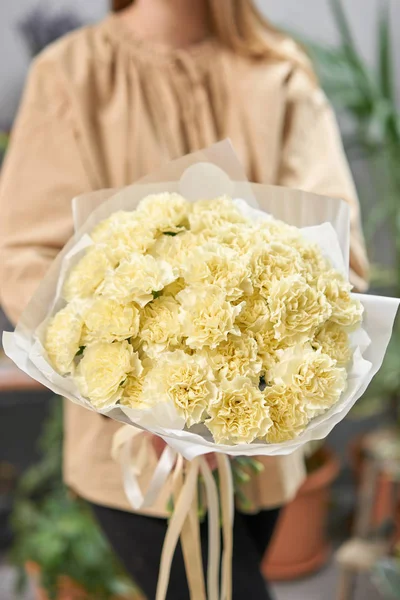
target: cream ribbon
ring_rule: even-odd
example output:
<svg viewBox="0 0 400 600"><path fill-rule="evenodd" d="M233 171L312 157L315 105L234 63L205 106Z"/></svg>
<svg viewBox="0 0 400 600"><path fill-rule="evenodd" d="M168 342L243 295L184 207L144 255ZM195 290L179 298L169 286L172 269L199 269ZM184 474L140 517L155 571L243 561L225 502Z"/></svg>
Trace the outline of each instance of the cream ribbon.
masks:
<svg viewBox="0 0 400 600"><path fill-rule="evenodd" d="M174 509L167 531L162 550L156 600L166 600L172 562L176 547L180 537L185 564L191 600L232 600L232 562L234 509L232 475L228 456L220 454L217 455L220 484L222 526L222 534L224 546L222 561L221 589L219 579L220 555L220 506L218 490L209 465L203 456L187 461L178 453L167 445L164 450L145 492L141 490L138 479L146 467L150 450L151 438L148 433L127 424L118 431L113 438L112 455L121 465L125 490L128 500L135 510L151 506L157 499L169 477L171 476L174 499ZM200 473L203 477L208 513L208 553L207 596L206 596L202 561L197 491Z"/></svg>

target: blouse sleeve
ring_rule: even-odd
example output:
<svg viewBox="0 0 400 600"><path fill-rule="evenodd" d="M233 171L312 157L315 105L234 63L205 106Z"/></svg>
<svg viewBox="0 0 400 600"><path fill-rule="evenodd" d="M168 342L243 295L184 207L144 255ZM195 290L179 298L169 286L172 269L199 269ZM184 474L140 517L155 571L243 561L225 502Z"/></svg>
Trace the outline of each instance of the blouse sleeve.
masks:
<svg viewBox="0 0 400 600"><path fill-rule="evenodd" d="M287 95L287 111L285 124L282 159L279 174L279 185L291 187L346 200L350 204L351 216L350 278L357 291L366 291L368 278L368 263L360 221L360 210L356 190L344 152L338 127L334 114L324 94L309 78L305 73L295 70L288 82Z"/></svg>
<svg viewBox="0 0 400 600"><path fill-rule="evenodd" d="M57 76L57 70L51 62L39 58L31 69L21 105L12 134L10 145L0 177L0 302L12 321L16 322L52 261L71 235L73 230L72 222L71 201L74 196L92 189L85 169L78 142L79 138L72 117L69 98Z"/></svg>

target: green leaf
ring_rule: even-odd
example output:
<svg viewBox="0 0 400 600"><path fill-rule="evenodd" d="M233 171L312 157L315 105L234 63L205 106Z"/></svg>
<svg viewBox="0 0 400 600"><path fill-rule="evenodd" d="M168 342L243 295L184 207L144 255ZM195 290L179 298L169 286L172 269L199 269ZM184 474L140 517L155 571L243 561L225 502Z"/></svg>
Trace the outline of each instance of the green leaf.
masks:
<svg viewBox="0 0 400 600"><path fill-rule="evenodd" d="M392 105L396 103L394 75L394 70L392 60L392 45L390 29L390 9L388 1L384 1L383 6L380 11L378 45L378 64L379 66L378 75L380 87L383 95Z"/></svg>
<svg viewBox="0 0 400 600"><path fill-rule="evenodd" d="M153 298L154 299L156 299L162 295L162 291L154 291L152 292Z"/></svg>
<svg viewBox="0 0 400 600"><path fill-rule="evenodd" d="M78 351L75 356L78 356L83 355L84 349L85 351L86 346L80 346L79 350Z"/></svg>
<svg viewBox="0 0 400 600"><path fill-rule="evenodd" d="M163 232L164 235L172 236L173 237L177 235L179 233L177 232Z"/></svg>
<svg viewBox="0 0 400 600"><path fill-rule="evenodd" d="M368 72L358 51L352 35L349 23L341 0L330 0L331 9L333 13L341 38L344 52L348 59L349 63L352 67L352 71L355 81L353 82L358 85L365 95L371 102L373 95L374 97L372 82Z"/></svg>

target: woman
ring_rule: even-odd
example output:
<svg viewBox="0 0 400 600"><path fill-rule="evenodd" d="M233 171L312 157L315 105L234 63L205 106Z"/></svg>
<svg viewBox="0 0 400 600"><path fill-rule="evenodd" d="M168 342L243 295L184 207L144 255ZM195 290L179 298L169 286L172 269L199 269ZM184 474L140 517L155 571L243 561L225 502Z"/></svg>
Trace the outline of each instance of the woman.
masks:
<svg viewBox="0 0 400 600"><path fill-rule="evenodd" d="M101 23L73 33L46 50L33 64L1 181L1 302L15 322L53 259L72 233L71 198L90 190L128 185L168 160L229 137L253 181L293 187L347 199L352 208L352 237L351 262L353 283L361 290L365 285L366 264L355 191L344 156L334 117L300 48L263 21L250 0L114 0L114 13ZM168 485L158 503L144 515L133 514L124 493L119 469L110 458L111 440L119 424L67 403L65 421L65 480L71 488L94 505L97 517L125 565L150 599L154 598L161 547L166 528L165 518L169 490ZM242 600L246 594L254 600L270 598L258 567L272 535L280 506L293 497L304 477L301 455L272 459L263 458L264 473L253 477L245 492L250 501L252 515L236 514L233 598ZM179 551L173 566L169 599L187 598L183 561ZM156 462L156 447L141 481L145 484Z"/></svg>

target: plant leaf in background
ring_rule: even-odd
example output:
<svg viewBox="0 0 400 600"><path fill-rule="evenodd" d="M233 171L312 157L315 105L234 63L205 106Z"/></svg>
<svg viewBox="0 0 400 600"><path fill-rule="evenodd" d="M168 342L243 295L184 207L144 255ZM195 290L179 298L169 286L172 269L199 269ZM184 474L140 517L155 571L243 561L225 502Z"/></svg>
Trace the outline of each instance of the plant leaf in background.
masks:
<svg viewBox="0 0 400 600"><path fill-rule="evenodd" d="M56 598L57 587L60 575L67 576L83 587L91 597L97 600L108 600L116 595L130 592L130 597L134 597L135 588L129 578L123 572L105 538L85 502L72 496L62 482L62 402L54 400L52 410L44 429L40 442L42 459L22 476L17 490L12 519L12 523L15 537L10 557L19 572L18 588L23 590L25 562L35 562L40 568L41 584L51 598Z"/></svg>
<svg viewBox="0 0 400 600"><path fill-rule="evenodd" d="M372 285L400 297L400 114L398 109L395 88L395 76L389 4L388 0L382 0L380 4L377 34L377 53L375 69L368 66L357 48L345 10L343 0L330 0L330 5L339 35L340 42L338 47L330 47L302 38L297 38L307 49L314 63L322 85L335 108L346 117L351 126L350 133L344 136L344 143L350 162L361 159L366 162L376 201L374 207L366 206L364 212L367 216L364 228L370 253L374 246L373 241L377 235L389 236L394 265L381 266L372 257L373 267L371 271ZM354 412L365 415L384 411L388 407L399 414L400 382L399 358L400 354L400 324L398 319L382 370L373 381L363 400L356 405ZM361 204L364 196L361 190Z"/></svg>

